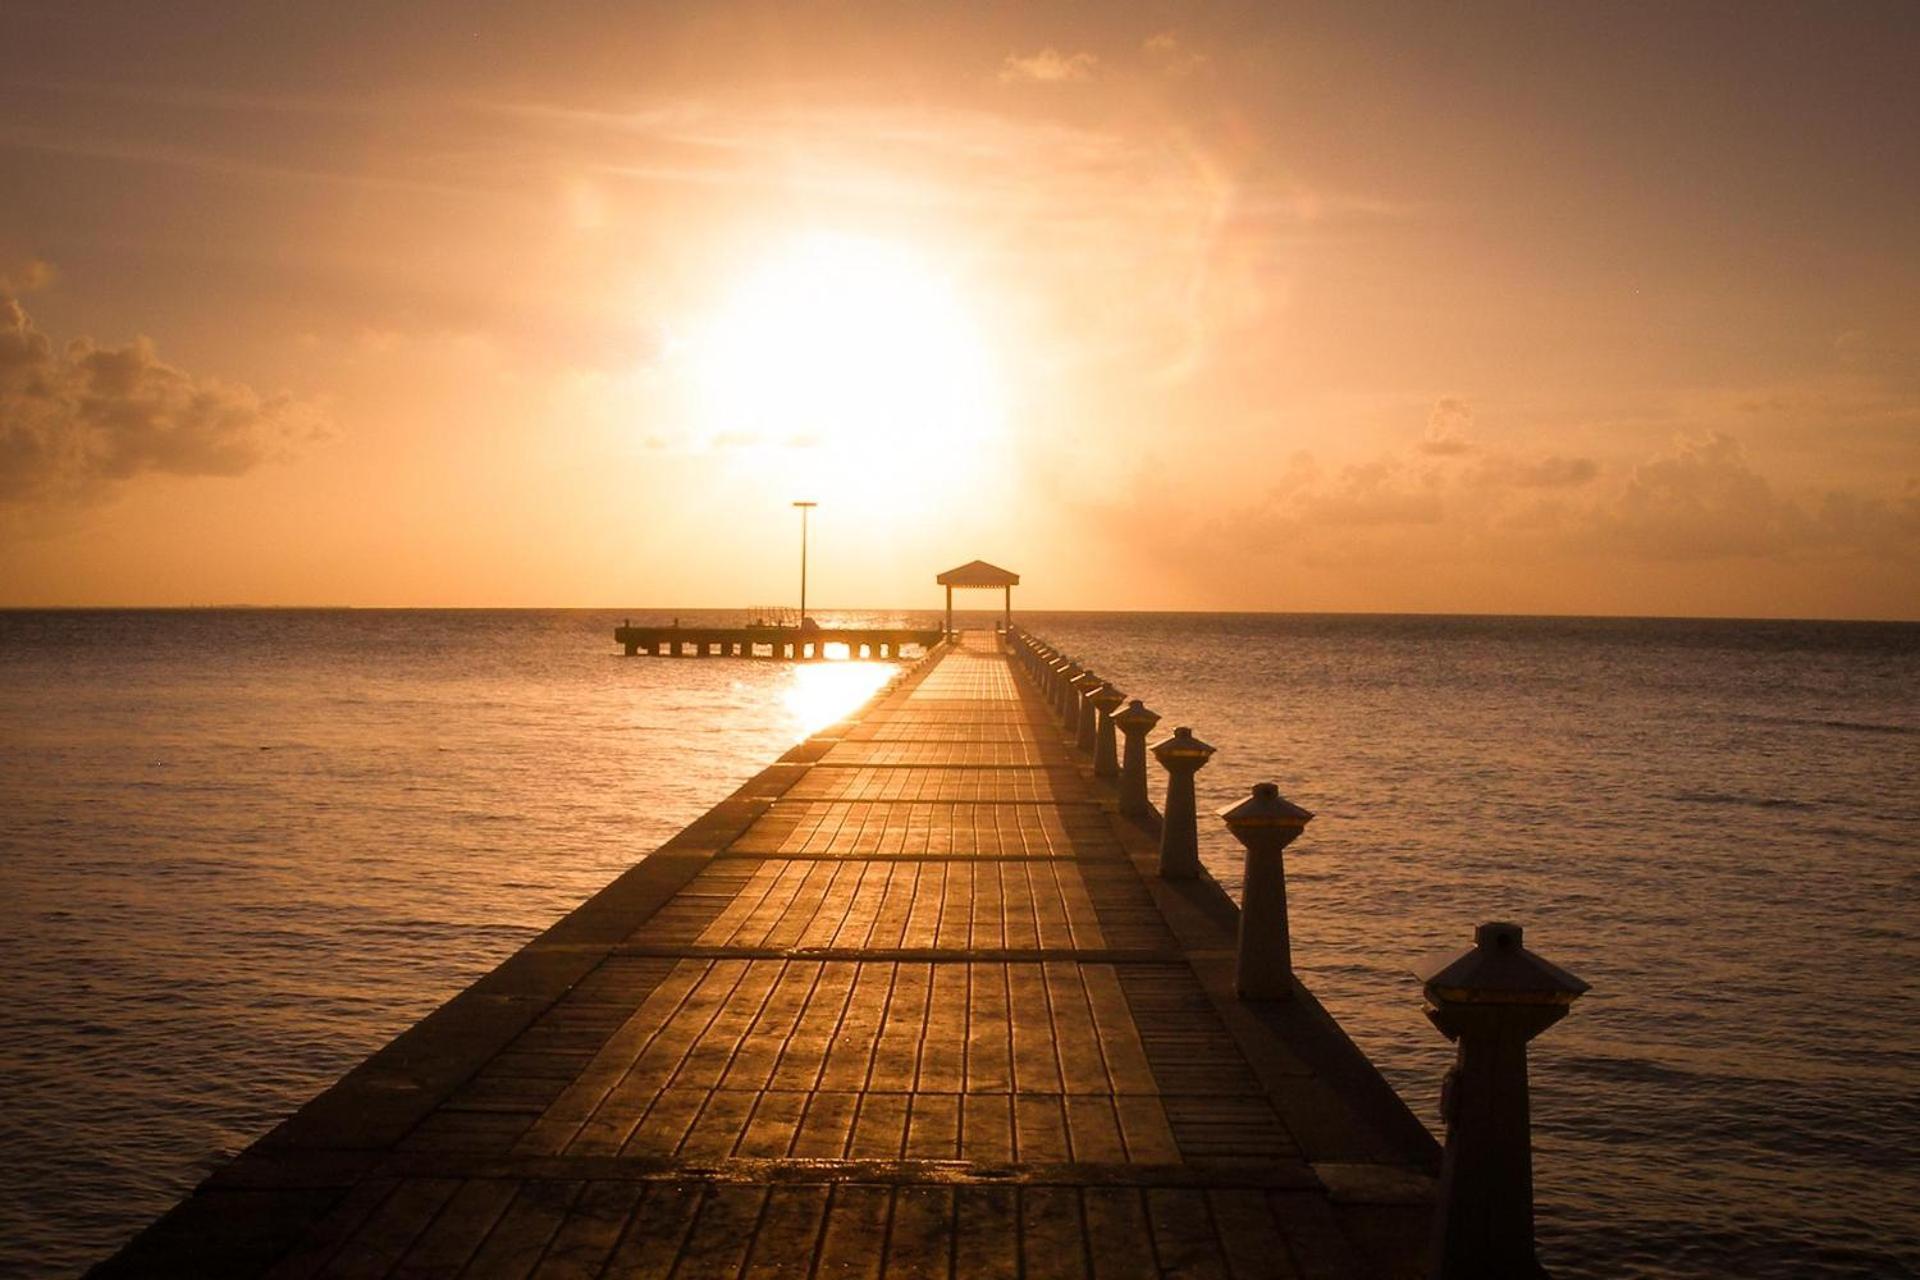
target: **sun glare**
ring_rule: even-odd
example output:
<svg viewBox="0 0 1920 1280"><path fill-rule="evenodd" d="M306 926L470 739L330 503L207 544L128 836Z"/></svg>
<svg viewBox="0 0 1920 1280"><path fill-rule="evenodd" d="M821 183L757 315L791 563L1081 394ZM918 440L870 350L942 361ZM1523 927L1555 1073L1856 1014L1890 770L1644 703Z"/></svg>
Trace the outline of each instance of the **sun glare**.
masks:
<svg viewBox="0 0 1920 1280"><path fill-rule="evenodd" d="M823 233L793 243L751 269L690 343L703 432L714 445L770 445L812 452L820 470L862 482L885 480L897 468L925 461L937 448L951 455L954 445L981 444L1000 433L1002 394L988 345L956 282L904 244Z"/></svg>
<svg viewBox="0 0 1920 1280"><path fill-rule="evenodd" d="M846 716L882 686L894 673L894 668L882 663L859 661L836 661L815 664L796 663L791 668L780 699L798 735L811 734Z"/></svg>

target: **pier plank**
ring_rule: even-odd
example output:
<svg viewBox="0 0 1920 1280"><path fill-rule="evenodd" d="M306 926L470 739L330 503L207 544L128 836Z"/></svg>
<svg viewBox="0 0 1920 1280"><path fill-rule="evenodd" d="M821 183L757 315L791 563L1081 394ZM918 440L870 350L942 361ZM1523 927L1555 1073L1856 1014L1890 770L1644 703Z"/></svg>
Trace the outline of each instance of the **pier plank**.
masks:
<svg viewBox="0 0 1920 1280"><path fill-rule="evenodd" d="M1027 741L933 741L911 742L841 742L827 751L816 763L821 767L923 768L928 767L1029 767L1070 765L1073 759L1064 744Z"/></svg>
<svg viewBox="0 0 1920 1280"><path fill-rule="evenodd" d="M952 802L1050 804L1071 802L1092 803L1093 797L1087 784L1074 772L1064 767L932 766L913 768L880 768L864 766L812 769L788 793L791 799L885 802Z"/></svg>
<svg viewBox="0 0 1920 1280"><path fill-rule="evenodd" d="M642 1183L602 1181L587 1183L530 1276L530 1280L592 1280L601 1273L646 1190Z"/></svg>

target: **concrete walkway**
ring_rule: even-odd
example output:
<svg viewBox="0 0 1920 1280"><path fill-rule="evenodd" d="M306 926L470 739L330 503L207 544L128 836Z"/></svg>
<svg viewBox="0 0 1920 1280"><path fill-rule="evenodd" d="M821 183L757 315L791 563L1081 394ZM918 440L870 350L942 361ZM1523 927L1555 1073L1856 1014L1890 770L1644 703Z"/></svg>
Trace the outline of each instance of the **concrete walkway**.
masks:
<svg viewBox="0 0 1920 1280"><path fill-rule="evenodd" d="M1259 1006L1231 995L1235 908L1210 880L1176 886L1156 879L1153 841L1124 820L986 633L936 653L856 716L807 741L533 943L290 1118L96 1271L105 1276L444 1277L1335 1277L1420 1274L1430 1216L1434 1142L1310 996Z"/></svg>

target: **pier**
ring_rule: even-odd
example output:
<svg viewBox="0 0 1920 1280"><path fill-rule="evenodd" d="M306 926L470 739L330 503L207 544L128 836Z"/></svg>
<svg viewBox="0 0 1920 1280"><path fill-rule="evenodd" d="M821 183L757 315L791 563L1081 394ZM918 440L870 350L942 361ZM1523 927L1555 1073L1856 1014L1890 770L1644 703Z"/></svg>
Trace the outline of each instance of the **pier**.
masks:
<svg viewBox="0 0 1920 1280"><path fill-rule="evenodd" d="M634 626L630 623L614 628L614 639L628 656L708 657L763 658L803 661L824 660L830 647L839 647L849 659L893 660L926 655L940 640L943 633L936 629L838 628L766 625L729 628L665 626Z"/></svg>
<svg viewBox="0 0 1920 1280"><path fill-rule="evenodd" d="M1248 849L1245 915L1193 857L1193 779L1213 750L1186 728L1146 744L1158 716L1042 641L1013 627L943 640L858 712L797 746L583 905L275 1128L94 1271L100 1277L1032 1277L1399 1277L1532 1274L1524 1042L1566 1011L1579 983L1522 948L1517 927L1484 925L1474 947L1427 975L1435 1025L1461 1044L1443 1150L1294 974L1287 943L1283 850L1313 816L1263 783L1220 817ZM1148 755L1165 776L1163 805L1148 798Z"/></svg>

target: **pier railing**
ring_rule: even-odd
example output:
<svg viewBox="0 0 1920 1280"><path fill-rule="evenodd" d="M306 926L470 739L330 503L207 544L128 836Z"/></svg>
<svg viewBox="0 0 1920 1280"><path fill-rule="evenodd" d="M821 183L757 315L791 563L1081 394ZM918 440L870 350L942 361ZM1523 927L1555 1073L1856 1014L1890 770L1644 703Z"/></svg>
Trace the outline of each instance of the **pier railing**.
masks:
<svg viewBox="0 0 1920 1280"><path fill-rule="evenodd" d="M1446 1130L1430 1252L1434 1280L1544 1275L1535 1252L1526 1043L1564 1016L1588 985L1522 946L1520 925L1496 921L1477 926L1471 948L1420 967L1426 1016L1457 1049L1456 1061L1441 1085L1441 1113ZM1003 634L1016 667L1060 719L1064 739L1091 758L1091 774L1114 788L1117 811L1159 840L1159 875L1166 881L1212 881L1199 859L1195 777L1216 751L1184 725L1150 745L1146 738L1161 719L1137 698L1132 699L1082 661L1011 622ZM1284 852L1315 815L1282 796L1276 783L1264 781L1218 815L1245 850L1246 864L1239 910L1235 987L1241 1001L1267 1005L1311 1001L1292 969ZM1146 757L1151 754L1165 775L1159 807L1150 798Z"/></svg>

